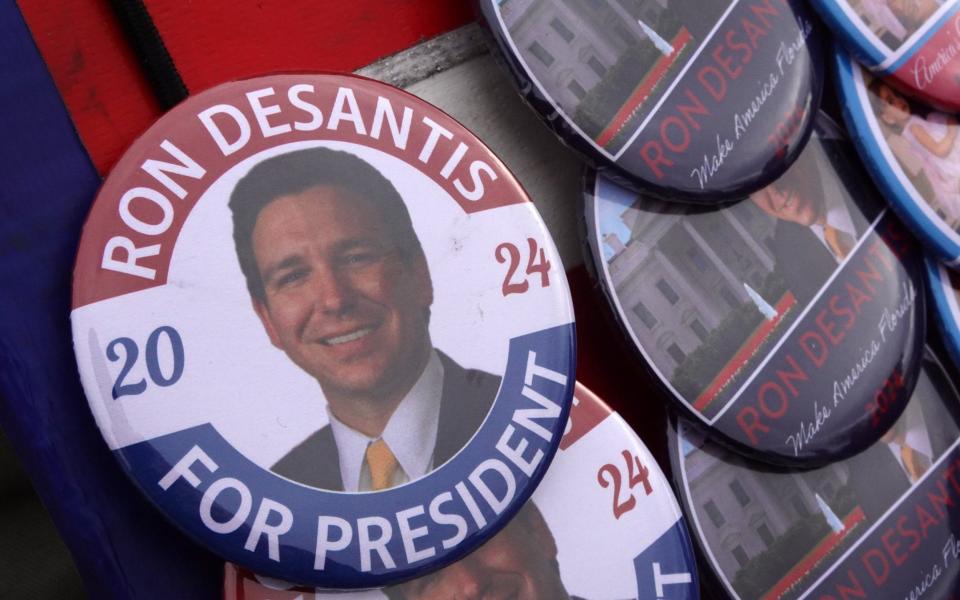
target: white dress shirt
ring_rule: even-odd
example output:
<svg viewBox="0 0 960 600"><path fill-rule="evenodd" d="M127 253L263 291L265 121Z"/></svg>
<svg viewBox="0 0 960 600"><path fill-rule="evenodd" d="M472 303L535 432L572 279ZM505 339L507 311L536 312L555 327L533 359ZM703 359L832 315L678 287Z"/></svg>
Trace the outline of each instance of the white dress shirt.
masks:
<svg viewBox="0 0 960 600"><path fill-rule="evenodd" d="M333 435L338 450L340 471L345 492L370 491L372 484L370 470L365 459L367 447L378 439L383 439L397 459L399 466L393 477L392 486L398 486L421 477L433 469L433 455L436 444L444 374L443 367L435 350L433 350L426 366L416 383L402 400L390 418L380 438L371 438L355 430L338 419L328 406L327 410Z"/></svg>
<svg viewBox="0 0 960 600"><path fill-rule="evenodd" d="M905 443L913 449L922 453L933 463L934 458L930 441L926 431L926 427L920 410L912 410L908 407L903 416L906 419L905 428L906 426ZM904 471L909 477L910 473L903 462L900 443L895 441L887 442L888 447ZM914 482L911 477L911 483L916 483Z"/></svg>
<svg viewBox="0 0 960 600"><path fill-rule="evenodd" d="M855 245L858 236L848 209L844 202L842 193L829 190L824 193L825 215L825 224L840 232L850 236ZM840 257L835 254L832 247L827 243L824 233L824 226L819 224L810 225L811 230L839 263L845 257Z"/></svg>

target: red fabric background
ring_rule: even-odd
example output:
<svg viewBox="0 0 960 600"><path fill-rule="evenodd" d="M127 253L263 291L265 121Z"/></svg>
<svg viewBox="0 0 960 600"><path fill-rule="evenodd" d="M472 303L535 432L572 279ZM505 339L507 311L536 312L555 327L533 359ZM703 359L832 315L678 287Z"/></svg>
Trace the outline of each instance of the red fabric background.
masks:
<svg viewBox="0 0 960 600"><path fill-rule="evenodd" d="M173 0L146 0L147 7L191 94L230 80L283 71L351 71L469 22L473 18L469 2L444 0L354 0L350 2L316 2L308 0L207 0L200 2L180 2ZM100 174L106 173L130 143L160 115L160 111L108 5L105 0L66 0L56 3L22 0L18 3L72 117L78 131Z"/></svg>
<svg viewBox="0 0 960 600"><path fill-rule="evenodd" d="M189 91L197 92L225 81L283 71L353 70L470 22L474 17L470 2L459 0L354 0L350 2L312 2L308 0L208 0L185 3L174 0L146 0L146 5ZM130 144L162 115L160 110L106 0L64 0L56 4L32 0L19 0L19 5L96 168L104 176ZM599 301L583 266L568 272L577 316L578 379L632 424L665 468L665 406L648 373L639 366L620 333L608 318L609 308Z"/></svg>

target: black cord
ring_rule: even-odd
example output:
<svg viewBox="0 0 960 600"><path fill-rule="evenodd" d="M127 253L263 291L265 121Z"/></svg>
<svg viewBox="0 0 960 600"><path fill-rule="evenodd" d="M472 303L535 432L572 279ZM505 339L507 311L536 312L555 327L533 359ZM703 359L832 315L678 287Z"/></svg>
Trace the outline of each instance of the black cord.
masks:
<svg viewBox="0 0 960 600"><path fill-rule="evenodd" d="M142 0L110 0L110 5L120 24L141 65L157 99L165 111L185 99L189 93L153 21Z"/></svg>

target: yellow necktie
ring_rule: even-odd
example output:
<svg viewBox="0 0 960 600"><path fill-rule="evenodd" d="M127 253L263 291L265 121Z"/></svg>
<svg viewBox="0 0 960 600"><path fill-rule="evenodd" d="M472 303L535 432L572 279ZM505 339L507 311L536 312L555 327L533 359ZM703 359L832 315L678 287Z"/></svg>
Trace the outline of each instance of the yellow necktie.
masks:
<svg viewBox="0 0 960 600"><path fill-rule="evenodd" d="M833 227L825 224L823 228L824 239L836 257L840 260L844 260L853 247L854 242L849 234L840 231Z"/></svg>
<svg viewBox="0 0 960 600"><path fill-rule="evenodd" d="M397 459L388 446L382 439L378 439L370 444L367 448L365 456L370 470L372 486L372 491L379 491L392 487L393 478L398 466Z"/></svg>
<svg viewBox="0 0 960 600"><path fill-rule="evenodd" d="M931 465L930 459L923 453L913 448L906 444L901 444L901 457L910 478L912 482L916 482L921 478Z"/></svg>

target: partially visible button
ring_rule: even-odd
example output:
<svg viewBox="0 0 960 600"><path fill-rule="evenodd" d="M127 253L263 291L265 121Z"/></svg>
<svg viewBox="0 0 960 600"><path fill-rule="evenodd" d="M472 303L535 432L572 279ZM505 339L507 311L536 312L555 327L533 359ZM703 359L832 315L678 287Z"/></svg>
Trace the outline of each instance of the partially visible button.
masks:
<svg viewBox="0 0 960 600"><path fill-rule="evenodd" d="M494 535L522 508L546 471L562 436L574 389L575 360L572 304L561 262L546 227L516 179L479 139L436 107L388 85L352 75L294 73L233 82L196 94L165 115L134 143L104 182L85 224L74 273L73 340L85 394L107 444L139 488L172 522L221 557L268 576L330 588L370 588L428 573L464 556Z"/></svg>
<svg viewBox="0 0 960 600"><path fill-rule="evenodd" d="M856 59L877 76L887 78L893 84L923 102L954 112L960 109L960 60L956 57L960 46L960 3L956 0L810 0L836 36Z"/></svg>
<svg viewBox="0 0 960 600"><path fill-rule="evenodd" d="M885 204L852 154L852 148L830 120L822 116L802 155L783 177L749 198L721 207L688 207L667 203L625 190L601 176L587 175L585 209L588 262L627 340L685 415L706 425L733 448L770 463L811 466L836 460L872 445L900 414L916 381L925 332L923 252Z"/></svg>
<svg viewBox="0 0 960 600"><path fill-rule="evenodd" d="M927 349L917 386L905 410L883 437L858 455L812 470L771 469L728 450L701 427L681 418L668 430L672 471L704 565L701 575L705 586L717 586L733 599L778 598L949 598L960 586L960 483L956 474L960 457L960 396L938 359Z"/></svg>
<svg viewBox="0 0 960 600"><path fill-rule="evenodd" d="M696 566L686 523L667 480L646 447L624 421L586 388L578 384L568 427L556 457L532 499L504 529L479 549L438 572L381 590L335 594L273 580L227 563L225 573L224 600L295 600L308 593L314 598L366 600L385 597L409 600L454 597L534 599L585 598L652 598L695 599L699 597Z"/></svg>
<svg viewBox="0 0 960 600"><path fill-rule="evenodd" d="M877 185L893 208L930 252L942 260L952 264L960 264L960 143L956 140L959 129L956 116L926 107L904 95L890 81L876 77L838 48L835 55L837 85L843 102L845 120L853 135L855 146Z"/></svg>
<svg viewBox="0 0 960 600"><path fill-rule="evenodd" d="M480 0L480 14L523 96L553 130L613 181L670 200L714 205L761 188L778 178L798 156L809 135L820 101L824 69L820 31L805 4L798 0L740 2L727 0L552 2L544 0Z"/></svg>

